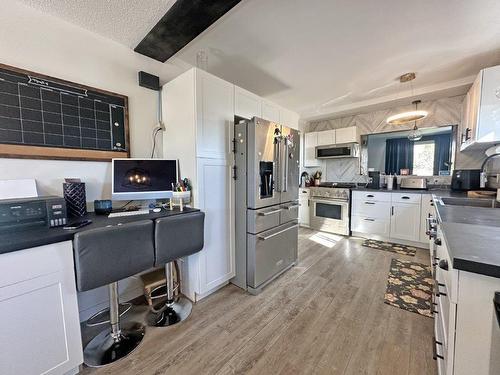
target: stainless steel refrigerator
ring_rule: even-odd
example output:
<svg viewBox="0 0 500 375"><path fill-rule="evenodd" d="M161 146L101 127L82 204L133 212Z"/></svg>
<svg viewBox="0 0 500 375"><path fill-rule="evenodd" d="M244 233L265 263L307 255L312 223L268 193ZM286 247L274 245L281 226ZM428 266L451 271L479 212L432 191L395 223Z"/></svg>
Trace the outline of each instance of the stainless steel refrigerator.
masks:
<svg viewBox="0 0 500 375"><path fill-rule="evenodd" d="M243 120L235 124L234 138L235 164L234 177L236 181L235 202L236 276L230 282L254 294L258 294L267 284L296 263L298 242L298 211L299 165L300 143L298 131L255 117L251 120Z"/></svg>

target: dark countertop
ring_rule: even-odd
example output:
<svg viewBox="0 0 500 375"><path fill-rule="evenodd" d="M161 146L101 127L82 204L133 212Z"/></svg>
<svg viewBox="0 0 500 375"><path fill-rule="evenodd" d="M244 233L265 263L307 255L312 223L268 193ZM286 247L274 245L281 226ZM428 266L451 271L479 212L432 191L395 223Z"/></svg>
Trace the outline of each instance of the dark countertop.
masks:
<svg viewBox="0 0 500 375"><path fill-rule="evenodd" d="M461 270L485 275L500 278L500 208L494 208L470 207L465 206L443 205L436 203L437 219L444 237L452 264L453 268Z"/></svg>
<svg viewBox="0 0 500 375"><path fill-rule="evenodd" d="M190 208L185 207L182 212L177 209L172 210L164 209L161 212L155 213L151 211L150 214L139 215L109 218L105 215L98 215L90 213L83 217L79 218L71 218L70 223L88 219L92 220L92 223L77 230L65 230L61 227L53 228L42 227L23 231L14 232L0 233L0 254L53 243L65 241L73 239L75 233L97 228L143 220L153 220L157 218L182 214L199 211L198 209Z"/></svg>

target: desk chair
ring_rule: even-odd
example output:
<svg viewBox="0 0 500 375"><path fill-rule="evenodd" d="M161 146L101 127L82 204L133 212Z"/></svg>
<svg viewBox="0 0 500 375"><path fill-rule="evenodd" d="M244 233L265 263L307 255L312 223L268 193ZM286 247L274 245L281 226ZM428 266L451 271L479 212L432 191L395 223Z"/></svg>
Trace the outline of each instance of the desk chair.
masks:
<svg viewBox="0 0 500 375"><path fill-rule="evenodd" d="M127 356L140 344L145 334L145 326L137 322L132 322L125 324L120 324L118 281L134 275L151 268L154 262L154 247L153 236L154 224L150 219L126 224L87 230L75 234L74 241L74 250L77 290L81 292L108 285L110 312L110 327L102 331L87 344L84 349L84 363L91 367L99 367L116 361Z"/></svg>
<svg viewBox="0 0 500 375"><path fill-rule="evenodd" d="M205 214L202 212L195 212L184 214L161 218L155 220L155 266L165 266L167 292L165 305L160 309L158 313L151 313L149 320L149 324L155 326L170 326L186 319L190 314L192 308L192 304L188 299L181 295L175 298L174 293L176 288L180 288L180 285L174 285L174 266L173 262L177 259L190 255L202 250L204 243L204 220Z"/></svg>

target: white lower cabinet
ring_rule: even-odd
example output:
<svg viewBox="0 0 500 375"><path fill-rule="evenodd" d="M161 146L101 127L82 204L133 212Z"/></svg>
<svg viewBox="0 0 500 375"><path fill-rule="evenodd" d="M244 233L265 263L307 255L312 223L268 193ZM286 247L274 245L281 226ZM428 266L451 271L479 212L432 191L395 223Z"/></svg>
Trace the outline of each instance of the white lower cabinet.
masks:
<svg viewBox="0 0 500 375"><path fill-rule="evenodd" d="M0 375L34 374L64 374L74 370L83 362L83 358L74 270L72 242L67 241L54 244L37 247L0 255L0 327L2 334L0 341Z"/></svg>
<svg viewBox="0 0 500 375"><path fill-rule="evenodd" d="M352 195L352 204L351 231L356 232L375 235L389 239L416 242L423 242L427 243L428 240L420 241L421 228L421 194L415 194L383 192L359 191L354 191Z"/></svg>
<svg viewBox="0 0 500 375"><path fill-rule="evenodd" d="M392 203L392 209L391 224L390 237L393 238L411 241L419 241L420 217L420 205L416 204L396 203Z"/></svg>
<svg viewBox="0 0 500 375"><path fill-rule="evenodd" d="M301 188L303 189L299 189L299 223L301 226L308 227L310 226L310 206L309 202L310 194L309 189L305 189Z"/></svg>

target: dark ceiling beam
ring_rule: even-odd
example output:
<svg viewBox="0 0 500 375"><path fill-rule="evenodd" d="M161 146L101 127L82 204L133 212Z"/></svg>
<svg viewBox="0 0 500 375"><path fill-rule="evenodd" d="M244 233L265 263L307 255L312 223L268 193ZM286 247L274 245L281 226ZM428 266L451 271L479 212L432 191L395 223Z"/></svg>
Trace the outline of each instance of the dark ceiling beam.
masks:
<svg viewBox="0 0 500 375"><path fill-rule="evenodd" d="M138 45L134 51L159 61L164 62L174 55L242 0L177 0L167 12Z"/></svg>

